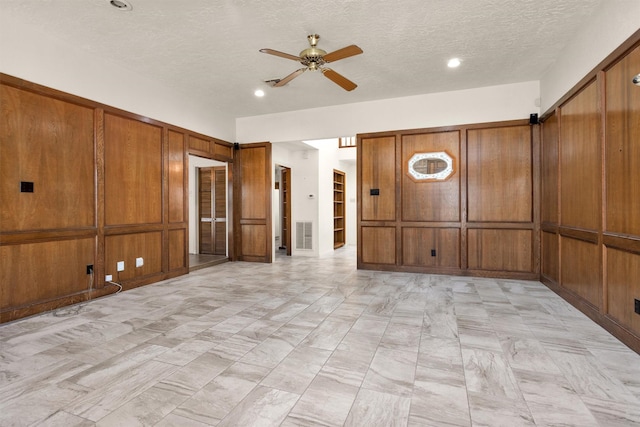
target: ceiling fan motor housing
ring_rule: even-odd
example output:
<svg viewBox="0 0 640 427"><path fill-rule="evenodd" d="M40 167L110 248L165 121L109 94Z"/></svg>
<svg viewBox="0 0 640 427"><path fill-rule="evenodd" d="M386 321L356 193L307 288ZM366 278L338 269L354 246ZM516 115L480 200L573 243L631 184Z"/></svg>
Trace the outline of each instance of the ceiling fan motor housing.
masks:
<svg viewBox="0 0 640 427"><path fill-rule="evenodd" d="M319 67L325 64L324 55L326 55L326 51L315 47L310 47L300 52L300 62L311 70L315 70Z"/></svg>

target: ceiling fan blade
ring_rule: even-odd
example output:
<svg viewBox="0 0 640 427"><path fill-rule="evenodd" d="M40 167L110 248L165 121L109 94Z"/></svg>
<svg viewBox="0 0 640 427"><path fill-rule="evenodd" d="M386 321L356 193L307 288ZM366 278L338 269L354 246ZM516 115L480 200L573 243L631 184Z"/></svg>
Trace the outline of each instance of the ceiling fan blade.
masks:
<svg viewBox="0 0 640 427"><path fill-rule="evenodd" d="M307 68L306 67L297 70L292 73L279 81L275 84L274 83L274 87L279 87L283 86L307 70Z"/></svg>
<svg viewBox="0 0 640 427"><path fill-rule="evenodd" d="M278 51L276 50L266 48L264 49L260 49L260 52L269 54L284 58L293 60L299 62L300 58L297 56Z"/></svg>
<svg viewBox="0 0 640 427"><path fill-rule="evenodd" d="M323 75L332 81L340 86L347 91L351 91L355 89L357 85L340 74L330 69L324 68L322 71Z"/></svg>
<svg viewBox="0 0 640 427"><path fill-rule="evenodd" d="M335 51L327 54L323 56L324 61L328 63L353 56L364 53L362 49L355 45L351 45Z"/></svg>

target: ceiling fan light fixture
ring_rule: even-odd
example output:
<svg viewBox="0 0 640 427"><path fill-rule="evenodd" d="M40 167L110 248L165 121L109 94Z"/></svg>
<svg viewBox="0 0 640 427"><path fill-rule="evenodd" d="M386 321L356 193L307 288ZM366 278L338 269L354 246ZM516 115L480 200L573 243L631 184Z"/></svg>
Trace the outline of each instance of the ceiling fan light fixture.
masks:
<svg viewBox="0 0 640 427"><path fill-rule="evenodd" d="M107 0L110 5L119 10L124 11L130 11L133 9L131 3L130 3L126 0Z"/></svg>
<svg viewBox="0 0 640 427"><path fill-rule="evenodd" d="M450 68L457 68L461 63L460 59L458 58L452 58L448 61L447 66Z"/></svg>

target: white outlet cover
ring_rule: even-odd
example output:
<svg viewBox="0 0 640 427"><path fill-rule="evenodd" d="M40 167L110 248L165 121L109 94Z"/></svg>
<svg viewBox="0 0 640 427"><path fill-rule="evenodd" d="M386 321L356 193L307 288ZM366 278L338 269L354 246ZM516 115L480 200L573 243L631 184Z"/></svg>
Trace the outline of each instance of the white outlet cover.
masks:
<svg viewBox="0 0 640 427"><path fill-rule="evenodd" d="M113 279L112 275L106 275L105 280L106 281L108 282L113 280Z"/></svg>
<svg viewBox="0 0 640 427"><path fill-rule="evenodd" d="M136 257L136 267L142 267L144 265L144 261L142 257L138 257L137 259Z"/></svg>
<svg viewBox="0 0 640 427"><path fill-rule="evenodd" d="M117 271L124 271L125 267L125 265L124 261L120 261L118 262L117 263Z"/></svg>

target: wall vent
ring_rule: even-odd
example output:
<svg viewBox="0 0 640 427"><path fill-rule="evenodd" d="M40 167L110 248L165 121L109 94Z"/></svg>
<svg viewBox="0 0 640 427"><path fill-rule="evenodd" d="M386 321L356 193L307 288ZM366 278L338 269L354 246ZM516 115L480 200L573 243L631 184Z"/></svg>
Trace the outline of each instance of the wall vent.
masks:
<svg viewBox="0 0 640 427"><path fill-rule="evenodd" d="M296 222L296 249L308 250L312 250L312 222Z"/></svg>

